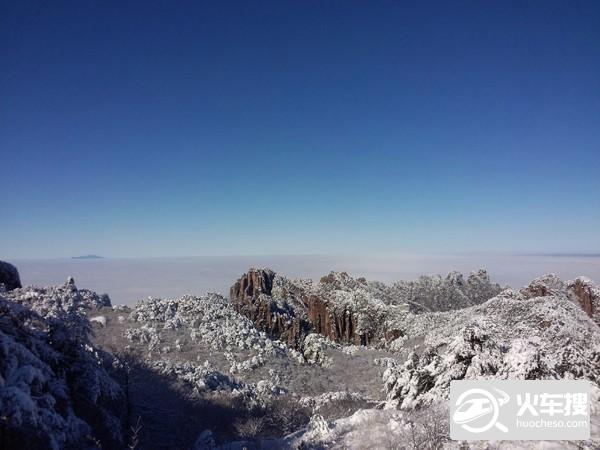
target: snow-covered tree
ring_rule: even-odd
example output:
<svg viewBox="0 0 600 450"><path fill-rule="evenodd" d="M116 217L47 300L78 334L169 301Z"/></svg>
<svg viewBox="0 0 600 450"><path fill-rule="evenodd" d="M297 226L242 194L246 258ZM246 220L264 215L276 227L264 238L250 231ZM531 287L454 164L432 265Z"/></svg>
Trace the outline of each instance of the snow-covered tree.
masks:
<svg viewBox="0 0 600 450"><path fill-rule="evenodd" d="M0 299L0 438L5 448L49 448L56 449L68 447L91 448L100 443L108 448L122 443L121 427L122 391L105 368L110 366L112 357L94 347L91 343L89 322L82 311L87 300L95 301L85 292L79 293L71 283L62 287L46 289L17 289L3 294Z"/></svg>

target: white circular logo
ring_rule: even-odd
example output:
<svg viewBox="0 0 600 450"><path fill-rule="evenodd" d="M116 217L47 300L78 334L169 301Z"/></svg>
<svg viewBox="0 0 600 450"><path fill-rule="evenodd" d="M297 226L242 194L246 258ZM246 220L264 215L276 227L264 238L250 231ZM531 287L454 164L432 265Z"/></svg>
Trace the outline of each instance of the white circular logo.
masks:
<svg viewBox="0 0 600 450"><path fill-rule="evenodd" d="M504 432L508 432L507 427L498 421L500 409L500 407L508 402L509 398L508 394L498 389L493 389L501 395L499 397L484 389L478 388L474 388L466 391L461 394L456 401L456 409L452 417L453 421L467 431L474 433L481 433L495 427ZM476 421L477 426L468 424ZM489 418L483 421L484 416Z"/></svg>

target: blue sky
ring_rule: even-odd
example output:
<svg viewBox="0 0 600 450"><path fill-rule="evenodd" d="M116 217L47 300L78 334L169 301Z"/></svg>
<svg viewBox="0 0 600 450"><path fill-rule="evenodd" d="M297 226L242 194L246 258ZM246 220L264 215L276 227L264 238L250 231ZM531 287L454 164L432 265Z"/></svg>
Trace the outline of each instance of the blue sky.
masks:
<svg viewBox="0 0 600 450"><path fill-rule="evenodd" d="M0 252L7 258L66 256L91 253L115 256L509 251L514 252L599 251L600 243L600 2L481 2L301 1L255 2L103 2L99 1L1 2L0 147L2 174L0 181Z"/></svg>

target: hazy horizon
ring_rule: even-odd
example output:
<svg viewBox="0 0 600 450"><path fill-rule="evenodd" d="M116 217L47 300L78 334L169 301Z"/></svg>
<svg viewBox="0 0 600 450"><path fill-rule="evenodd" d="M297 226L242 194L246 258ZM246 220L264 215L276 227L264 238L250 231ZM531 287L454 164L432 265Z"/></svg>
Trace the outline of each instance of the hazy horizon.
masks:
<svg viewBox="0 0 600 450"><path fill-rule="evenodd" d="M68 276L73 276L78 287L109 294L113 304L131 304L149 296L167 298L175 298L186 294L201 295L207 292L216 292L228 295L229 288L239 276L251 267L268 267L290 278L307 278L318 279L331 271L345 271L355 277L364 276L369 280L375 280L388 283L401 280L415 279L424 274L438 274L444 276L449 272L457 270L466 274L485 267L493 281L518 289L534 278L549 273L555 273L564 279L586 276L596 281L600 281L600 255L517 255L494 253L462 254L350 255L280 255L128 258L106 258L85 260L66 258L44 259L9 259L19 270L23 284L43 286L63 284Z"/></svg>
<svg viewBox="0 0 600 450"><path fill-rule="evenodd" d="M9 257L3 254L3 258L7 261L54 260L83 259L162 259L185 258L213 258L252 257L256 256L263 257L283 257L288 256L295 257L300 256L304 257L315 256L319 257L324 256L362 256L391 257L399 255L420 255L424 256L431 255L475 255L479 254L492 255L529 256L576 257L600 257L600 251L566 251L562 252L554 251L537 252L525 251L520 252L508 251L492 251L483 250L479 251L459 251L437 252L410 252L388 253L384 252L357 254L349 253L339 253L335 254L319 253L262 253L251 254L239 253L217 254L188 254L146 255L145 256L127 255L105 255L97 253L83 253L70 255L50 256L16 257Z"/></svg>

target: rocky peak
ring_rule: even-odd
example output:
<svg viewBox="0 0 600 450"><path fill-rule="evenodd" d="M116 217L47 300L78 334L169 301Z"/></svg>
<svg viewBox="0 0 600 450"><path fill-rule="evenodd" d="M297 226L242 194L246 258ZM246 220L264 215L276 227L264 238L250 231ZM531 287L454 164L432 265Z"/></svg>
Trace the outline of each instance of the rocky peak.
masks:
<svg viewBox="0 0 600 450"><path fill-rule="evenodd" d="M22 286L17 268L13 265L4 261L0 261L0 284L4 285L6 290L11 290L23 287Z"/></svg>
<svg viewBox="0 0 600 450"><path fill-rule="evenodd" d="M584 277L579 277L574 280L567 282L567 287L571 293L573 293L577 301L581 307L586 313L591 318L600 325L600 288L594 285L591 280Z"/></svg>
<svg viewBox="0 0 600 450"><path fill-rule="evenodd" d="M591 319L600 325L600 288L590 280L584 277L579 277L574 280L565 282L554 274L548 274L534 280L526 287L520 290L520 294L527 298L553 296L561 296L569 299L579 305Z"/></svg>
<svg viewBox="0 0 600 450"><path fill-rule="evenodd" d="M557 293L565 293L565 284L554 274L546 274L531 281L529 285L519 291L519 292L527 298L542 297Z"/></svg>
<svg viewBox="0 0 600 450"><path fill-rule="evenodd" d="M274 338L283 340L296 348L300 348L306 335L311 332L316 332L329 338L333 341L360 344L366 344L369 339L358 334L358 316L349 305L340 305L339 297L354 298L352 293L358 289L367 287L366 282L353 279L346 273L333 272L323 277L316 286L309 283L304 283L300 280L292 281L277 275L269 269L251 269L237 280L230 290L231 300L237 311L245 315L260 329L268 333Z"/></svg>
<svg viewBox="0 0 600 450"><path fill-rule="evenodd" d="M262 294L270 296L272 291L275 274L272 270L266 268L262 269L250 268L230 289L230 299L251 298L256 298Z"/></svg>
<svg viewBox="0 0 600 450"><path fill-rule="evenodd" d="M332 342L365 345L372 343L374 337L383 338L386 330L380 327L386 306L374 296L365 278L355 279L345 272L331 272L315 284L306 280L290 280L267 269L251 269L232 286L230 291L232 302L237 311L245 315L260 329L270 334L273 338L283 340L296 348L301 348L307 334L313 332L328 337Z"/></svg>
<svg viewBox="0 0 600 450"><path fill-rule="evenodd" d="M498 284L491 282L485 270L474 271L466 277L456 271L443 278L439 276L422 277L412 282L399 282L389 287L361 279L355 279L345 272L331 272L315 283L304 280L291 280L276 274L268 269L250 269L231 287L231 299L236 311L248 317L259 329L268 333L273 338L282 340L296 348L301 348L305 337L310 333L318 333L337 343L368 345L396 339L402 335L402 328L395 323L397 318L402 319L407 312L407 308L399 309L395 307L413 303L430 311L452 311L483 303L495 296L526 299L551 296L578 304L589 317L600 323L600 289L589 280L581 278L568 282L561 281L556 275L546 275L536 279L518 293L501 295L502 289Z"/></svg>
<svg viewBox="0 0 600 450"><path fill-rule="evenodd" d="M308 324L304 321L302 308L297 308L297 301L292 305L285 299L276 298L272 297L276 273L269 269L259 269L251 268L237 280L230 289L230 298L235 310L250 319L258 329L266 332L273 338L282 340L295 348L299 348L308 330Z"/></svg>

